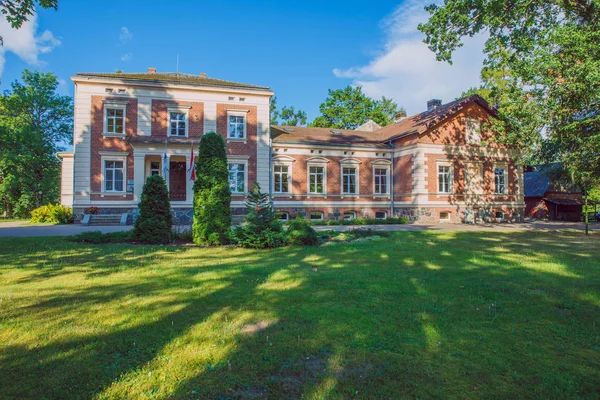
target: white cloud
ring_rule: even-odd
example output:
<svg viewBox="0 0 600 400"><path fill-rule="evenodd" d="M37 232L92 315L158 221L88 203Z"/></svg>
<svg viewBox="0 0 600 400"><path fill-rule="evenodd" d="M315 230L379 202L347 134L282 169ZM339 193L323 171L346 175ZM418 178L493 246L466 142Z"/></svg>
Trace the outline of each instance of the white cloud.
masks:
<svg viewBox="0 0 600 400"><path fill-rule="evenodd" d="M131 60L133 58L133 54L131 53L126 53L121 56L121 61L122 61L126 62Z"/></svg>
<svg viewBox="0 0 600 400"><path fill-rule="evenodd" d="M133 38L133 33L131 33L127 27L122 27L120 33L119 37L121 44L127 43L129 41Z"/></svg>
<svg viewBox="0 0 600 400"><path fill-rule="evenodd" d="M41 65L39 55L48 53L61 44L61 40L53 35L51 31L45 30L41 35L37 35L37 17L35 14L30 17L29 21L23 23L20 29L13 29L3 16L0 16L0 36L3 38L4 46L0 48L0 77L2 74L5 62L5 56L6 52L11 52L15 54L25 62L30 65L35 66Z"/></svg>
<svg viewBox="0 0 600 400"><path fill-rule="evenodd" d="M372 97L378 98L382 96L391 97L401 106L405 107L409 115L425 111L426 101L432 98L441 98L444 103L452 100L469 88L479 84L481 67L484 56L482 52L485 38L481 36L465 40L465 45L453 54L453 65L436 61L435 56L423 42L424 35L417 30L417 25L427 20L429 14L423 9L424 3L419 0L406 0L390 15L382 21L381 26L387 36L382 51L378 54L366 65L343 69L337 68L332 71L339 78L352 79L352 85L362 86L365 93Z"/></svg>

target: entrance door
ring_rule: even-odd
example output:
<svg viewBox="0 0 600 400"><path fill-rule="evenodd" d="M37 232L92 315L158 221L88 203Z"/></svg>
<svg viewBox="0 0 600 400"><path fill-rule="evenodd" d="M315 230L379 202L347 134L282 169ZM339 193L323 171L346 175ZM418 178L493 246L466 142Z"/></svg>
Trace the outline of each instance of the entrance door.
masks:
<svg viewBox="0 0 600 400"><path fill-rule="evenodd" d="M184 162L171 161L170 164L169 177L169 181L170 197L171 201L186 201L186 163Z"/></svg>

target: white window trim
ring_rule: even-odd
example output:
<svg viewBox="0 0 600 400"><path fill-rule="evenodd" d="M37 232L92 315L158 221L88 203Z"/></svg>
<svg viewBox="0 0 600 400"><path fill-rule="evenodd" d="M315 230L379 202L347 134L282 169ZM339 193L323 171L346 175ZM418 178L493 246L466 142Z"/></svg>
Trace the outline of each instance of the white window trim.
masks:
<svg viewBox="0 0 600 400"><path fill-rule="evenodd" d="M376 164L372 166L373 186L373 195L377 197L378 196L385 196L389 197L390 195L390 166L388 165L380 164ZM377 169L385 169L386 171L386 192L384 193L376 193L376 189L375 170Z"/></svg>
<svg viewBox="0 0 600 400"><path fill-rule="evenodd" d="M359 196L360 192L360 167L361 161L357 159L351 158L346 158L341 160L340 161L340 193L342 198L345 196ZM355 186L356 191L353 193L348 193L344 192L343 175L344 177L343 170L345 168L355 168L356 173L355 175L356 179Z"/></svg>
<svg viewBox="0 0 600 400"><path fill-rule="evenodd" d="M508 164L506 163L495 163L493 166L493 186L494 194L499 195L508 195L508 188L509 184L508 175ZM496 181L495 170L499 168L504 170L504 192L500 193L496 191Z"/></svg>
<svg viewBox="0 0 600 400"><path fill-rule="evenodd" d="M101 152L101 194L127 194L127 153L116 153L111 155L107 152ZM107 192L105 185L105 161L123 161L123 190L121 191L112 190Z"/></svg>
<svg viewBox="0 0 600 400"><path fill-rule="evenodd" d="M320 211L312 211L308 213L308 217L309 221L319 221L324 220L324 212ZM313 219L311 216L311 215L313 212L316 213L320 213L320 218L316 219Z"/></svg>
<svg viewBox="0 0 600 400"><path fill-rule="evenodd" d="M322 196L326 196L328 191L327 190L327 164L323 162L313 162L307 162L307 193L310 195ZM317 192L310 192L310 167L323 167L323 193Z"/></svg>
<svg viewBox="0 0 600 400"><path fill-rule="evenodd" d="M289 212L283 211L275 211L275 214L280 221L289 221L290 217L290 216ZM285 215L285 218L279 218L278 214L279 215Z"/></svg>
<svg viewBox="0 0 600 400"><path fill-rule="evenodd" d="M454 193L454 168L451 162L436 162L436 172L435 170L436 177L436 195L450 195ZM448 186L449 192L439 192L440 185L439 172L439 167L443 167L441 166L445 166L449 167L449 182Z"/></svg>
<svg viewBox="0 0 600 400"><path fill-rule="evenodd" d="M375 211L375 218L378 219L387 219L388 213L387 215L387 211L377 210L379 211ZM382 218L377 218L377 216L376 216L378 212L382 212L384 213L384 217Z"/></svg>
<svg viewBox="0 0 600 400"><path fill-rule="evenodd" d="M248 168L248 158L227 157L227 161L228 165L231 164L244 164L244 192L231 192L232 195L246 195L248 192L248 177L249 173Z"/></svg>
<svg viewBox="0 0 600 400"><path fill-rule="evenodd" d="M123 102L116 102L118 101L111 102L108 101L104 102L103 111L104 118L103 123L103 135L105 136L118 137L122 137L126 136L127 128L126 124L127 116L126 114L127 110L127 103L123 104ZM107 131L108 125L108 119L107 113L108 109L118 109L123 110L123 133L116 133Z"/></svg>
<svg viewBox="0 0 600 400"><path fill-rule="evenodd" d="M439 218L440 222L451 222L452 218L451 216L451 212L449 211L441 211L439 214ZM442 213L446 213L447 214L447 218L441 218Z"/></svg>
<svg viewBox="0 0 600 400"><path fill-rule="evenodd" d="M167 107L167 136L176 138L177 137L189 137L189 107L179 106L177 107ZM176 113L185 114L185 136L173 135L171 133L171 119L170 114L171 112Z"/></svg>
<svg viewBox="0 0 600 400"><path fill-rule="evenodd" d="M247 124L248 126L247 115L248 111L240 110L242 111L229 111L228 109L227 113L226 128L226 137L228 141L246 141L247 139ZM229 120L230 116L240 116L244 118L243 132L243 136L242 138L232 137L229 136L230 133L229 128Z"/></svg>
<svg viewBox="0 0 600 400"><path fill-rule="evenodd" d="M345 211L342 216L344 220L353 220L357 218L357 214L356 211ZM351 213L352 214L352 218L347 219L346 216L347 213Z"/></svg>
<svg viewBox="0 0 600 400"><path fill-rule="evenodd" d="M293 192L293 185L292 162L274 161L273 162L273 169L272 173L273 185L273 193L276 194L292 194ZM275 166L284 166L288 167L288 190L287 192L277 191L275 189Z"/></svg>

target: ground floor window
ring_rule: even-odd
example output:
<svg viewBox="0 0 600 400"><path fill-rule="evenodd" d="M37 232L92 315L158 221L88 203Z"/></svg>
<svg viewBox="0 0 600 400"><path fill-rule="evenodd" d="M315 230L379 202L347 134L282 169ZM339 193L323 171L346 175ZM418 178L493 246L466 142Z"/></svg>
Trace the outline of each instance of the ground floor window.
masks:
<svg viewBox="0 0 600 400"><path fill-rule="evenodd" d="M450 221L451 217L451 213L449 212L440 212L440 221Z"/></svg>
<svg viewBox="0 0 600 400"><path fill-rule="evenodd" d="M158 161L152 161L150 164L150 175L152 176L156 175L160 175L160 162Z"/></svg>
<svg viewBox="0 0 600 400"><path fill-rule="evenodd" d="M495 214L495 218L500 220L504 220L505 215L503 211L496 211Z"/></svg>
<svg viewBox="0 0 600 400"><path fill-rule="evenodd" d="M232 163L228 164L229 176L229 183L230 189L232 193L245 193L245 176L246 172L245 168L245 164L241 163Z"/></svg>
<svg viewBox="0 0 600 400"><path fill-rule="evenodd" d="M386 219L387 217L387 212L383 211L376 211L375 216L376 219Z"/></svg>
<svg viewBox="0 0 600 400"><path fill-rule="evenodd" d="M104 191L109 192L124 192L124 161L106 160L104 162Z"/></svg>
<svg viewBox="0 0 600 400"><path fill-rule="evenodd" d="M289 220L289 213L285 212L276 212L276 217L280 220L284 222Z"/></svg>
<svg viewBox="0 0 600 400"><path fill-rule="evenodd" d="M344 220L352 220L356 219L356 212L352 211L346 211L344 214Z"/></svg>
<svg viewBox="0 0 600 400"><path fill-rule="evenodd" d="M319 211L312 211L310 214L310 220L312 221L323 220L323 212Z"/></svg>

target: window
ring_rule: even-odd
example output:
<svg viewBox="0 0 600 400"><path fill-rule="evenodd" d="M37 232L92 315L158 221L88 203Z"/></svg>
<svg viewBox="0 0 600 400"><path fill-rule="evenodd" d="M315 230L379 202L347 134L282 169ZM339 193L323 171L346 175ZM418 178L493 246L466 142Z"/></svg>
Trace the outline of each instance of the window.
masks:
<svg viewBox="0 0 600 400"><path fill-rule="evenodd" d="M356 212L352 211L347 211L345 212L344 213L344 217L343 215L344 220L352 220L356 219Z"/></svg>
<svg viewBox="0 0 600 400"><path fill-rule="evenodd" d="M319 220L323 220L323 212L319 211L314 211L310 213L310 220L313 221Z"/></svg>
<svg viewBox="0 0 600 400"><path fill-rule="evenodd" d="M229 176L229 183L230 189L232 193L245 193L245 164L231 163L233 164L228 164Z"/></svg>
<svg viewBox="0 0 600 400"><path fill-rule="evenodd" d="M274 165L274 192L279 193L289 193L290 189L289 184L289 166L285 165Z"/></svg>
<svg viewBox="0 0 600 400"><path fill-rule="evenodd" d="M279 220L284 221L284 222L289 220L289 213L285 212L276 212L276 216Z"/></svg>
<svg viewBox="0 0 600 400"><path fill-rule="evenodd" d="M444 165L440 165L438 168L438 193L450 193L452 187L451 182L451 175L450 166Z"/></svg>
<svg viewBox="0 0 600 400"><path fill-rule="evenodd" d="M342 193L347 194L357 194L357 167L342 167Z"/></svg>
<svg viewBox="0 0 600 400"><path fill-rule="evenodd" d="M245 138L246 134L246 119L245 115L231 114L228 117L228 138L241 139Z"/></svg>
<svg viewBox="0 0 600 400"><path fill-rule="evenodd" d="M169 112L169 123L170 121L169 130L169 136L187 136L187 114L180 112Z"/></svg>
<svg viewBox="0 0 600 400"><path fill-rule="evenodd" d="M109 192L124 192L124 161L104 160L104 191Z"/></svg>
<svg viewBox="0 0 600 400"><path fill-rule="evenodd" d="M125 122L124 118L125 108L106 108L105 133L110 134L123 134L125 131Z"/></svg>
<svg viewBox="0 0 600 400"><path fill-rule="evenodd" d="M495 214L495 218L499 220L504 220L505 215L503 211L496 211Z"/></svg>
<svg viewBox="0 0 600 400"><path fill-rule="evenodd" d="M387 212L383 211L376 211L375 216L376 219L386 219L387 217Z"/></svg>
<svg viewBox="0 0 600 400"><path fill-rule="evenodd" d="M321 194L325 193L325 187L324 183L325 179L325 167L321 166L309 166L309 193Z"/></svg>
<svg viewBox="0 0 600 400"><path fill-rule="evenodd" d="M495 193L498 194L505 194L506 192L506 178L505 169L503 168L495 168L494 172L495 180Z"/></svg>
<svg viewBox="0 0 600 400"><path fill-rule="evenodd" d="M158 161L151 161L150 166L150 175L152 176L156 175L160 175L160 162Z"/></svg>
<svg viewBox="0 0 600 400"><path fill-rule="evenodd" d="M450 212L440 212L440 221L450 221Z"/></svg>
<svg viewBox="0 0 600 400"><path fill-rule="evenodd" d="M467 144L481 144L480 130L481 132L481 121L476 119L470 118L466 118L466 140Z"/></svg>
<svg viewBox="0 0 600 400"><path fill-rule="evenodd" d="M388 169L384 168L375 168L374 173L375 186L374 191L375 194L388 194Z"/></svg>

